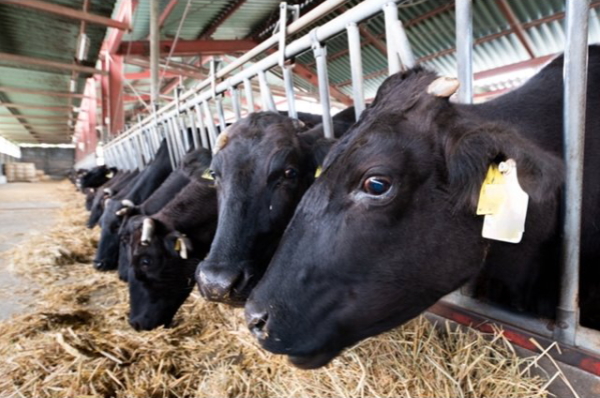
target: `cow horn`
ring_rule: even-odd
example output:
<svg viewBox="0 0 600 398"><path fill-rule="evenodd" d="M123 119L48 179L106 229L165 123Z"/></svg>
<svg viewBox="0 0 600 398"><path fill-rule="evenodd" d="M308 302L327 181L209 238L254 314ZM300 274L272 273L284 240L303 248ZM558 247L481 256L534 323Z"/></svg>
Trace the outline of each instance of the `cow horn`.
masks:
<svg viewBox="0 0 600 398"><path fill-rule="evenodd" d="M187 260L188 258L188 252L184 237L186 236L184 235L181 236L183 237L178 238L179 248L179 253L181 258Z"/></svg>
<svg viewBox="0 0 600 398"><path fill-rule="evenodd" d="M440 77L435 80L429 85L427 89L427 93L439 97L448 98L458 90L459 84L458 79L449 77Z"/></svg>
<svg viewBox="0 0 600 398"><path fill-rule="evenodd" d="M130 200L129 200L125 199L127 200L122 200L121 203L124 207L131 207L129 208L135 207L135 204Z"/></svg>
<svg viewBox="0 0 600 398"><path fill-rule="evenodd" d="M144 218L142 226L141 242L141 245L146 246L151 242L152 237L154 230L154 223L152 219L150 218Z"/></svg>
<svg viewBox="0 0 600 398"><path fill-rule="evenodd" d="M105 188L103 191L105 196L107 197L111 197L113 194L113 192L111 188Z"/></svg>
<svg viewBox="0 0 600 398"><path fill-rule="evenodd" d="M226 131L224 131L218 136L216 141L215 146L213 153L215 154L222 149L227 145L229 139L228 135Z"/></svg>
<svg viewBox="0 0 600 398"><path fill-rule="evenodd" d="M302 130L306 126L304 122L298 119L293 119L292 121L293 125L296 130Z"/></svg>

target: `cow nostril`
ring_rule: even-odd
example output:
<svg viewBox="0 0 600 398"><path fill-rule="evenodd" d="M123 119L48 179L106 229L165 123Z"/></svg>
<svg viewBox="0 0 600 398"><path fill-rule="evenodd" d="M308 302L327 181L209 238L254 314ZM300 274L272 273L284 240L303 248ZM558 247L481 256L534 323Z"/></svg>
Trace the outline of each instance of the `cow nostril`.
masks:
<svg viewBox="0 0 600 398"><path fill-rule="evenodd" d="M142 329L141 326L140 322L136 321L129 321L130 324L134 330L139 331Z"/></svg>
<svg viewBox="0 0 600 398"><path fill-rule="evenodd" d="M268 333L267 322L269 317L267 311L257 311L247 310L246 315L247 325L250 330L254 336L260 340L266 339L268 337Z"/></svg>
<svg viewBox="0 0 600 398"><path fill-rule="evenodd" d="M201 294L208 300L229 303L233 303L240 300L246 283L244 273L240 273L236 271L231 272L222 270L214 270L207 267L200 267L196 277Z"/></svg>

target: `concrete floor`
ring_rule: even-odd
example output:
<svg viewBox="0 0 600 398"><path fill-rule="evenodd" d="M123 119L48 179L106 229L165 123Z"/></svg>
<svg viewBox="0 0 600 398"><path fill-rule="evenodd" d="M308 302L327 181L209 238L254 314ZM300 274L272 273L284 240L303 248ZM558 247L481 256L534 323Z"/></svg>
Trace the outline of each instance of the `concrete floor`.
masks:
<svg viewBox="0 0 600 398"><path fill-rule="evenodd" d="M31 282L11 272L8 268L8 262L3 254L8 250L16 246L26 238L29 233L44 231L51 227L56 218L57 210L61 207L61 203L55 195L59 182L42 182L40 183L16 183L0 184L0 320L6 319L12 315L26 311L27 304L34 298L27 292L34 288Z"/></svg>

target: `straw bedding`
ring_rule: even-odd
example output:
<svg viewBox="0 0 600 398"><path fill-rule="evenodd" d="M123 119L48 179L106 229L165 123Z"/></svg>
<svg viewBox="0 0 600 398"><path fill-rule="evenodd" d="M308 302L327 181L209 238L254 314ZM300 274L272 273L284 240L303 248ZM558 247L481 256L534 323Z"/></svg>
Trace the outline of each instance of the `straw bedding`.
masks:
<svg viewBox="0 0 600 398"><path fill-rule="evenodd" d="M402 327L378 337L369 339L347 351L325 368L315 371L303 371L291 367L283 357L272 355L260 349L247 331L241 310L205 302L196 294L189 298L176 317L174 328L137 333L127 323L127 289L114 273L98 273L90 264L98 238L98 230L87 230L84 225L87 214L83 208L83 198L66 182L59 190L67 205L51 233L35 236L10 254L14 270L30 277L40 286L34 307L29 314L14 317L0 325L0 395L35 397L123 397L138 396L161 397L260 397L264 396L325 397L518 397L547 396L546 379L530 374L536 359L517 357L501 333L486 335L473 331L460 331L447 326L436 328L423 318L419 318Z"/></svg>

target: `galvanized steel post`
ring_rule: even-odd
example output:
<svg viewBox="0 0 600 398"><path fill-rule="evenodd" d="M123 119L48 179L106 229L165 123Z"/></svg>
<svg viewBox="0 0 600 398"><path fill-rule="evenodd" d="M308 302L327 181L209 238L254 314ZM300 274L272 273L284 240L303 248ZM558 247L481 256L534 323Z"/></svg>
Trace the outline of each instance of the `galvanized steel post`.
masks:
<svg viewBox="0 0 600 398"><path fill-rule="evenodd" d="M362 60L360 39L360 35L358 25L355 23L351 23L346 27L348 38L348 44L350 59L350 66L352 78L353 99L355 110L355 119L358 120L362 112L365 108L364 96L363 75Z"/></svg>
<svg viewBox="0 0 600 398"><path fill-rule="evenodd" d="M202 144L202 147L208 149L209 147L208 131L205 126L202 114L201 106L199 105L198 105L194 108L195 110L198 123L198 127L200 131L200 136Z"/></svg>
<svg viewBox="0 0 600 398"><path fill-rule="evenodd" d="M263 109L269 110L275 112L277 111L275 103L270 89L268 85L265 71L260 71L258 72L260 91L261 91L262 105Z"/></svg>
<svg viewBox="0 0 600 398"><path fill-rule="evenodd" d="M204 101L202 104L208 128L210 143L211 148L214 148L215 146L216 139L217 135L216 127L208 104L208 101Z"/></svg>
<svg viewBox="0 0 600 398"><path fill-rule="evenodd" d="M246 78L245 80L244 78L244 85L245 93L247 104L247 112L250 113L254 112L255 109L254 104L254 98L253 91L250 79Z"/></svg>
<svg viewBox="0 0 600 398"><path fill-rule="evenodd" d="M334 137L333 124L330 111L331 107L330 102L329 83L327 65L327 52L326 47L321 44L317 36L317 27L310 32L310 34L315 61L316 61L318 82L319 96L323 114L322 116L324 132L324 136L330 139Z"/></svg>
<svg viewBox="0 0 600 398"><path fill-rule="evenodd" d="M472 103L473 99L473 69L472 65L473 49L473 39L472 0L456 0L456 51L458 78L460 84L457 95L460 103Z"/></svg>
<svg viewBox="0 0 600 398"><path fill-rule="evenodd" d="M590 0L566 0L566 47L564 55L564 112L563 125L564 157L566 169L563 238L562 245L560 302L557 311L557 325L554 337L565 344L576 345L576 333L579 321L579 273L582 197L584 150L588 52L587 42Z"/></svg>
<svg viewBox="0 0 600 398"><path fill-rule="evenodd" d="M187 112L189 126L192 130L191 136L192 134L193 145L194 149L199 149L200 147L200 142L198 136L199 132L196 125L194 118L194 113L190 108Z"/></svg>

